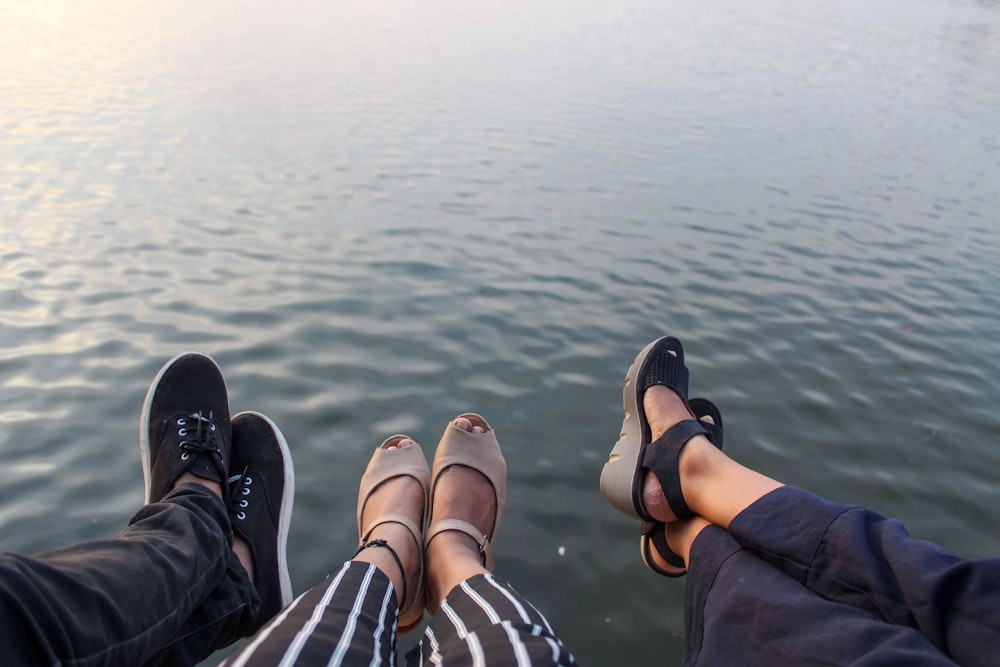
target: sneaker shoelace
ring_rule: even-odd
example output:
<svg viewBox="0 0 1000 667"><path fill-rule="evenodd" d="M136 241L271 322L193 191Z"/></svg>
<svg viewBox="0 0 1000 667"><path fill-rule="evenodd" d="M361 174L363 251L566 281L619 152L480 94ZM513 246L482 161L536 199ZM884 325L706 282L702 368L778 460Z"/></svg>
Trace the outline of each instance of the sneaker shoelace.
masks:
<svg viewBox="0 0 1000 667"><path fill-rule="evenodd" d="M188 461L191 457L206 453L218 456L220 463L223 459L222 453L217 443L217 426L213 420L212 411L206 418L201 411L182 417L177 420L178 430L178 435L183 438L178 447L182 450L181 461Z"/></svg>
<svg viewBox="0 0 1000 667"><path fill-rule="evenodd" d="M228 479L230 503L229 510L232 517L241 522L247 518L246 511L250 503L249 497L252 492L253 478L248 473L248 469L244 468L243 472L232 476Z"/></svg>

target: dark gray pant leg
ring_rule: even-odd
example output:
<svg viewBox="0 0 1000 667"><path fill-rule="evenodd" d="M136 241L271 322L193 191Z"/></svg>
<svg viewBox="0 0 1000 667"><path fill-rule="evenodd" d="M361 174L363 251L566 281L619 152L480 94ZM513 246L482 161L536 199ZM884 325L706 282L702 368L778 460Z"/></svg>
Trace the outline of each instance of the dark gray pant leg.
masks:
<svg viewBox="0 0 1000 667"><path fill-rule="evenodd" d="M812 665L899 666L917 667L955 664L915 630L881 621L853 606L826 600L777 569L744 549L724 530L711 526L702 531L692 547L685 601L686 645L685 665L737 667L745 665Z"/></svg>
<svg viewBox="0 0 1000 667"><path fill-rule="evenodd" d="M1000 652L1000 605L994 593L1000 589L1000 559L970 560L958 558L933 543L912 539L899 521L887 519L867 509L836 504L799 489L784 487L767 495L738 515L728 530L739 543L823 597L848 604L894 624L914 628L951 658L964 665L994 665Z"/></svg>
<svg viewBox="0 0 1000 667"><path fill-rule="evenodd" d="M159 502L145 507L134 516L128 528L114 539L95 541L41 554L32 558L8 554L0 555L0 646L4 647L4 660L11 664L70 665L143 664L174 642L184 624L226 576L231 548L227 511L219 498L199 485L183 485ZM242 611L255 618L259 603L249 581L237 594ZM203 637L204 646L191 648L199 653L211 652L214 638ZM208 610L223 616L232 613L231 609Z"/></svg>
<svg viewBox="0 0 1000 667"><path fill-rule="evenodd" d="M206 597L202 604L184 621L172 640L162 647L157 653L144 663L146 667L192 665L199 662L216 651L254 633L257 626L257 615L260 605L259 597L237 556L230 550L228 566L222 580Z"/></svg>

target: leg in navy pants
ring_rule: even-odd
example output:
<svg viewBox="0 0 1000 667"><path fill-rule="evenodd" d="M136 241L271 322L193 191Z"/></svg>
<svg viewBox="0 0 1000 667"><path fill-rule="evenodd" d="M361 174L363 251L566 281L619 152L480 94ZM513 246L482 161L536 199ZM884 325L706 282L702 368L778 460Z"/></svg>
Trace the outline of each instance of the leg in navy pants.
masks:
<svg viewBox="0 0 1000 667"><path fill-rule="evenodd" d="M910 665L995 665L1000 651L1000 608L993 593L1000 589L1000 559L963 560L930 543L910 538L902 524L862 508L835 504L799 489L782 486L759 499L737 515L726 530L711 525L694 540L689 557L689 581L686 593L687 665L805 664Z"/></svg>

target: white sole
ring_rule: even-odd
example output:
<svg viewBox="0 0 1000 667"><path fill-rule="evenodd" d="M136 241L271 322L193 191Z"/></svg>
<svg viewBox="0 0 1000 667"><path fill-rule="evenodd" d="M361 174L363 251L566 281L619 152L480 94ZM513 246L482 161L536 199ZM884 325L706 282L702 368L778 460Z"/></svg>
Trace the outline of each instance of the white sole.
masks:
<svg viewBox="0 0 1000 667"><path fill-rule="evenodd" d="M287 561L287 541L294 502L295 490L295 477L293 463L289 447L283 434L276 424L268 417L261 413L253 411L243 411L232 417L233 421L241 415L252 415L264 420L272 430L276 437L283 460L284 475L283 494L281 500L278 522L278 564L282 603L282 608L291 603L293 596Z"/></svg>
<svg viewBox="0 0 1000 667"><path fill-rule="evenodd" d="M653 346L663 338L650 342L635 358L627 373L623 390L623 402L625 414L620 433L620 439L616 442L602 471L600 486L603 496L616 509L630 518L641 519L635 507L633 491L638 476L639 456L642 445L643 425L639 410L636 382L639 368Z"/></svg>

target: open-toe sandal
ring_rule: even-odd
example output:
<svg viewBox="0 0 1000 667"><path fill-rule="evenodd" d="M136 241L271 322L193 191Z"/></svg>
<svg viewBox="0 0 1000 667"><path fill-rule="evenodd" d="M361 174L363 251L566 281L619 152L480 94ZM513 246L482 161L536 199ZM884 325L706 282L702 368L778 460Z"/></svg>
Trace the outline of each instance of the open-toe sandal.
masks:
<svg viewBox="0 0 1000 667"><path fill-rule="evenodd" d="M642 523L640 541L640 550L643 561L648 568L659 575L670 577L680 577L687 573L685 561L669 547L664 533L665 523L658 521L647 522ZM701 398L694 398L689 401L690 409L699 420L709 416L714 423L701 421L708 432L707 437L721 451L723 442L723 424L721 412L711 401ZM652 555L653 550L668 565L664 568L658 565Z"/></svg>
<svg viewBox="0 0 1000 667"><path fill-rule="evenodd" d="M690 412L691 408L687 400L689 372L684 363L684 352L680 341L673 337L663 337L649 344L639 354L627 372L623 394L625 417L622 425L620 438L614 446L602 472L600 484L603 495L610 504L625 515L649 522L656 521L644 508L642 501L642 472L647 469L658 478L671 510L678 519L693 516L681 492L678 465L680 452L689 440L698 435L709 435L707 425L693 418L677 422L655 441L651 441L650 427L643 408L643 394L649 387L663 385L673 390L684 402Z"/></svg>
<svg viewBox="0 0 1000 667"><path fill-rule="evenodd" d="M459 415L469 420L473 426L481 426L485 432L477 434L457 428L453 421L449 423L435 453L430 495L430 505L433 509L434 496L438 480L443 472L451 466L463 466L476 470L488 480L494 491L496 503L496 513L491 529L485 534L469 522L456 518L449 518L433 521L426 532L425 545L429 545L432 539L443 532L456 531L472 537L478 545L484 567L492 572L494 566L492 547L505 507L507 466L494 432L484 418L474 413ZM428 604L428 611L433 615L437 609Z"/></svg>
<svg viewBox="0 0 1000 667"><path fill-rule="evenodd" d="M385 440L375 452L361 481L357 509L359 548L355 555L365 548L374 547L385 547L394 558L402 573L403 585L398 623L398 633L403 634L415 628L421 622L425 605L425 571L423 541L423 528L429 516L429 489L430 473L426 459L419 444L387 448L409 436L395 435ZM375 518L366 526L362 526L362 518L366 502L379 486L388 481L403 476L409 476L418 481L422 487L424 501L420 521L416 522L401 514L385 514ZM416 582L407 581L406 571L395 550L384 540L368 540L376 527L388 523L398 523L408 530L416 544L419 555L419 575Z"/></svg>

